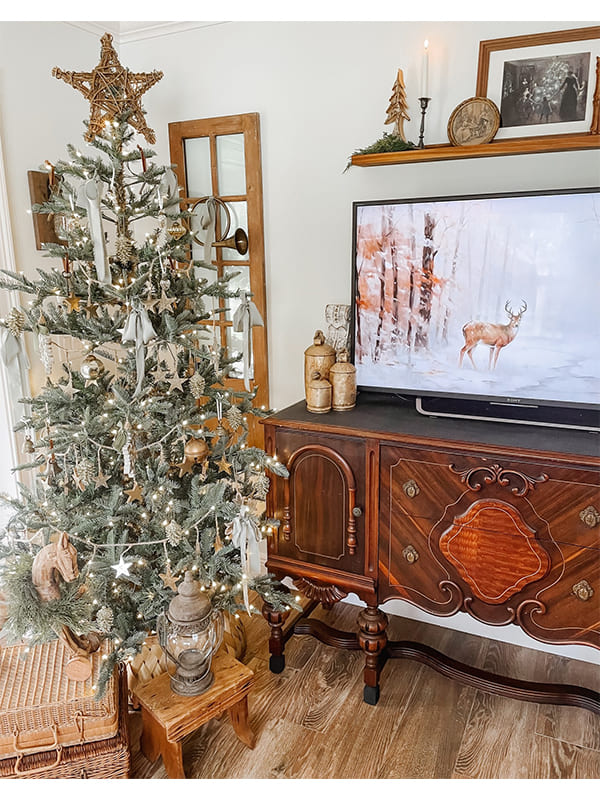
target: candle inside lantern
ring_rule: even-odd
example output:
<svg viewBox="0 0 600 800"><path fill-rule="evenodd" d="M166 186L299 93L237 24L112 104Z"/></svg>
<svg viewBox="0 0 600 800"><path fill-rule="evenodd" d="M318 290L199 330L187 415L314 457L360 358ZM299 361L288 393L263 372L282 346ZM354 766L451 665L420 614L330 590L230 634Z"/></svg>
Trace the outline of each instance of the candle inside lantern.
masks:
<svg viewBox="0 0 600 800"><path fill-rule="evenodd" d="M421 97L428 97L428 69L429 57L428 48L429 44L428 40L424 40L424 50L422 60L422 74L421 93Z"/></svg>

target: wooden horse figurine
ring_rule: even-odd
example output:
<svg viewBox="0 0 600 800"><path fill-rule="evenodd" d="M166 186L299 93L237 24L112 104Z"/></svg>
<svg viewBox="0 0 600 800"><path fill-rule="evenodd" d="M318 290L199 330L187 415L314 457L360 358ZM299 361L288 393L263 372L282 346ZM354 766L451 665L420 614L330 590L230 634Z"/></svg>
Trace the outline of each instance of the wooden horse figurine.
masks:
<svg viewBox="0 0 600 800"><path fill-rule="evenodd" d="M49 602L60 598L58 574L67 582L71 582L78 577L77 552L65 533L61 533L58 539L41 549L34 559L32 567L32 577L35 588L42 601ZM91 673L91 666L87 657L98 649L102 638L93 632L85 636L75 634L65 624L57 634L61 640L76 656L67 663L67 674L74 680L86 680Z"/></svg>
<svg viewBox="0 0 600 800"><path fill-rule="evenodd" d="M74 581L78 577L77 552L74 546L70 543L67 533L61 533L56 541L47 545L38 552L34 559L32 567L32 575L33 583L41 599L46 602L59 599L60 595L58 580L58 574L67 582Z"/></svg>

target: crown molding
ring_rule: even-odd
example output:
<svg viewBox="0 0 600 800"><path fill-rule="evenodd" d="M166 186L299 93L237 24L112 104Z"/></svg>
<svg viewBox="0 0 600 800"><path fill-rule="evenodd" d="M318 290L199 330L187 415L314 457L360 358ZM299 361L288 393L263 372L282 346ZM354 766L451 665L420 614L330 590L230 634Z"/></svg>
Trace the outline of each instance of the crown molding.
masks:
<svg viewBox="0 0 600 800"><path fill-rule="evenodd" d="M117 47L121 45L144 40L166 36L200 28L228 24L224 21L184 22L118 22L114 21L108 22L76 22L72 21L66 23L92 34L97 37L107 32L112 34L114 43Z"/></svg>
<svg viewBox="0 0 600 800"><path fill-rule="evenodd" d="M120 34L120 23L116 22L81 22L69 21L64 24L72 26L85 31L97 37L101 36L107 32L112 34L115 44L119 44Z"/></svg>

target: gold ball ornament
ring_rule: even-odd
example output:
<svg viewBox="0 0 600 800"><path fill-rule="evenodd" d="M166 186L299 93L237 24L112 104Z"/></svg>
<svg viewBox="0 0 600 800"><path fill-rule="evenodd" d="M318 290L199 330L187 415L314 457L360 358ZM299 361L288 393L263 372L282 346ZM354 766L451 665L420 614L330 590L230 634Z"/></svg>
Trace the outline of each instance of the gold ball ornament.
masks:
<svg viewBox="0 0 600 800"><path fill-rule="evenodd" d="M184 447L184 458L187 460L191 460L195 463L199 463L205 460L209 452L209 448L204 439L191 438L191 439L187 441Z"/></svg>
<svg viewBox="0 0 600 800"><path fill-rule="evenodd" d="M166 228L167 232L170 236L176 240L179 240L186 233L186 229L180 220L175 220Z"/></svg>
<svg viewBox="0 0 600 800"><path fill-rule="evenodd" d="M92 354L88 354L83 360L80 367L80 373L85 380L96 380L104 371L104 366L98 358Z"/></svg>

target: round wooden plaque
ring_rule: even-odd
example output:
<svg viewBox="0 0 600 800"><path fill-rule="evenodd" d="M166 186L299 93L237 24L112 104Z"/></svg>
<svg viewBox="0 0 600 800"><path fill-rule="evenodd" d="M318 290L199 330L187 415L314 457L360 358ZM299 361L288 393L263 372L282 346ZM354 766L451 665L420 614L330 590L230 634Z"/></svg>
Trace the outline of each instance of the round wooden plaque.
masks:
<svg viewBox="0 0 600 800"><path fill-rule="evenodd" d="M78 682L87 680L92 674L91 660L80 656L76 656L68 660L65 668L65 672L69 679Z"/></svg>
<svg viewBox="0 0 600 800"><path fill-rule="evenodd" d="M497 132L500 124L500 113L495 103L487 98L481 97L472 97L460 103L454 110L450 116L447 129L449 141L455 146L469 146L488 143L493 139Z"/></svg>

